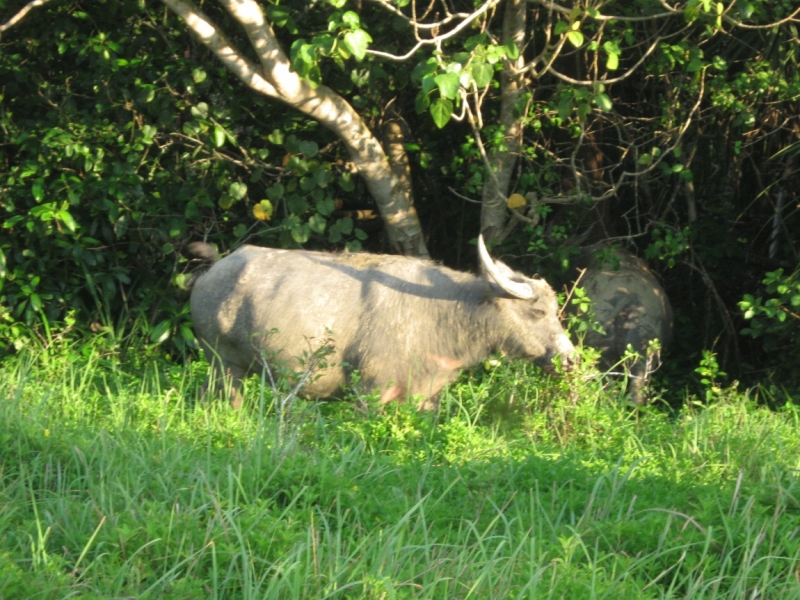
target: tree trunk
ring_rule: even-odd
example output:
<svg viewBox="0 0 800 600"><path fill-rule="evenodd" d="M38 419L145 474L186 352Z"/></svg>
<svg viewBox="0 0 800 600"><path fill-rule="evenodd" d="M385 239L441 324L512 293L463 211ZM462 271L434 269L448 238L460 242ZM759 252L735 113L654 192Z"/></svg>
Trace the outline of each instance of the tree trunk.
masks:
<svg viewBox="0 0 800 600"><path fill-rule="evenodd" d="M245 30L261 64L255 64L235 48L209 17L188 0L163 0L169 9L184 19L187 25L230 71L254 91L279 100L315 119L336 133L344 143L376 202L384 221L391 246L394 251L413 256L429 257L410 192L410 187L396 177L390 168L386 154L378 141L355 110L340 96L324 85L313 87L290 68L290 61L280 47L275 36L260 7L254 0L219 0L224 7Z"/></svg>
<svg viewBox="0 0 800 600"><path fill-rule="evenodd" d="M524 66L523 53L526 35L527 0L506 0L503 27L503 38L512 40L519 50L519 56L515 61L507 60L501 75L501 103L500 124L504 130L505 150L493 149L490 156L491 171L484 184L482 195L481 218L481 230L485 239L497 242L502 241L510 231L506 226L509 216L506 204L506 199L511 176L518 157L523 127L520 119L514 115L514 109L524 88L524 76L520 71Z"/></svg>

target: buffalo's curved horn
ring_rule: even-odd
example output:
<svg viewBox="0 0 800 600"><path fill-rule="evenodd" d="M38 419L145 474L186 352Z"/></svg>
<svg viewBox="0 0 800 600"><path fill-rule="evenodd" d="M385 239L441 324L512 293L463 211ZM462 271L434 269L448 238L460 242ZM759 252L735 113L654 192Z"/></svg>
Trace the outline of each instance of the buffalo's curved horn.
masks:
<svg viewBox="0 0 800 600"><path fill-rule="evenodd" d="M514 281L501 270L490 256L483 240L482 234L480 234L478 240L478 250L481 262L485 270L503 290L512 296L519 299L527 300L534 297L534 292L530 285L524 282Z"/></svg>

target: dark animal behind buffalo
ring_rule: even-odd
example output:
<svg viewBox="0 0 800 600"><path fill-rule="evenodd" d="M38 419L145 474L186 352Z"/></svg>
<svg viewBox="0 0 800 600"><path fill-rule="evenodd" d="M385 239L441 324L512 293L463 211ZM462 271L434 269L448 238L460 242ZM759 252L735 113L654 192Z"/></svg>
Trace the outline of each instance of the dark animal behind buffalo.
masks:
<svg viewBox="0 0 800 600"><path fill-rule="evenodd" d="M577 262L577 266L586 270L578 285L586 290L588 296L593 302L596 319L603 328L604 334L590 330L584 340L584 344L601 351L601 366L606 370L617 366L629 345L640 355L640 359L621 367L627 369L629 377L629 391L633 402L640 405L646 403L650 376L661 364L661 352L653 354L648 352L651 340L657 339L663 352L669 347L672 339L673 315L671 304L662 286L644 261L625 249L602 243L583 248Z"/></svg>

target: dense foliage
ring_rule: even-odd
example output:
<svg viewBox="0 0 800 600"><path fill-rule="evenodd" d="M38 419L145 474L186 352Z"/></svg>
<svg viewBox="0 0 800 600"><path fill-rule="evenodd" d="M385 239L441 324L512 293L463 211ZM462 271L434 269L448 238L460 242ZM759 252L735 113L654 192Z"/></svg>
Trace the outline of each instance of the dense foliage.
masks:
<svg viewBox="0 0 800 600"><path fill-rule="evenodd" d="M194 339L186 325L185 297L172 284L179 250L188 240L210 237L225 247L237 240L285 245L305 243L313 232L324 233L331 244L365 237L349 218L333 218L336 194L352 193L357 184L345 166L335 163L337 148L324 148L331 138L318 127L256 97L242 97L240 86L210 60L177 25L134 4L111 2L100 13L84 12L76 5L55 5L47 17L49 26L42 32L33 19L16 31L21 42L5 42L2 55L2 185L3 235L0 251L2 294L0 332L6 343L24 344L26 332L17 323L35 326L63 320L70 311L77 311L82 321L126 333L132 322L151 325L153 341L164 341L172 330L179 348Z"/></svg>
<svg viewBox="0 0 800 600"><path fill-rule="evenodd" d="M389 121L401 122L412 170L417 207L432 256L455 267L473 267L470 243L479 230L479 197L488 180L485 157L503 153L506 142L500 114L503 64L522 58L528 67L513 115L525 128L508 194L522 224L499 247L514 266L567 280L571 245L579 235L586 241L611 238L647 257L662 276L676 310L676 342L666 375L679 390L690 380L706 349L716 352L727 374L797 392L796 357L797 294L780 291L796 287L798 208L799 99L800 89L796 3L790 0L720 1L692 0L673 6L659 2L613 2L594 7L577 3L529 2L522 46L504 37L503 13L510 1L476 14L465 27L396 61L416 45L409 2L299 2L275 0L262 5L296 71L315 84L326 84L348 101L376 133ZM135 330L173 353L193 344L183 293L174 286L185 266L179 252L186 242L204 237L226 250L244 242L285 246L387 249L375 220L357 220L353 209L375 209L338 137L293 109L246 90L162 3L108 0L98 4L53 0L4 33L0 45L0 342L8 353L70 322L83 331L114 330L119 341ZM233 42L246 50L247 40L223 8L208 2L202 8L229 31ZM484 5L466 0L452 3L453 14L466 14ZM0 2L5 20L23 4Z"/></svg>

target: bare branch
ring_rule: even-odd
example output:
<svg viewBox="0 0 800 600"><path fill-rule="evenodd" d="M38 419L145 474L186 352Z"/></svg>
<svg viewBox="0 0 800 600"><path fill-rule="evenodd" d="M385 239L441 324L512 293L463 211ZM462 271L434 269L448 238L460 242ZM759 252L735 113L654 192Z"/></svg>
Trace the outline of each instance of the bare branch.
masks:
<svg viewBox="0 0 800 600"><path fill-rule="evenodd" d="M658 37L655 40L647 50L633 66L626 71L623 75L610 79L600 80L605 84L611 84L620 82L631 76L655 50L660 42L669 37L676 35L681 32L676 32L676 34L671 34L670 36ZM551 63L547 70L543 70L539 75L549 72L561 80L574 85L583 85L588 86L598 82L589 80L579 80L572 78L557 71L553 68Z"/></svg>
<svg viewBox="0 0 800 600"><path fill-rule="evenodd" d="M279 100L315 119L332 131L343 141L354 163L379 207L391 243L394 249L408 255L428 257L418 218L410 197L404 190L407 186L395 176L389 167L385 152L362 118L345 99L325 85L314 86L291 69L290 61L281 48L259 4L254 0L219 0L245 30L261 64L257 65L240 53L213 22L190 0L162 0L166 5L183 19L187 25L227 68L252 89L265 95Z"/></svg>
<svg viewBox="0 0 800 600"><path fill-rule="evenodd" d="M471 25L472 21L497 5L502 0L489 0L475 11L469 14L458 13L458 17L463 20L452 29L444 34L435 36L432 38L418 41L413 48L403 55L396 55L380 51L367 49L367 53L386 59L400 62L411 58L420 48L431 45L438 46L444 41L456 35L466 28ZM448 23L454 20L455 15L452 15L439 23ZM422 26L415 21L410 21L415 28L422 28ZM382 0L372 0L384 6L389 3ZM431 29L440 27L440 24L435 24Z"/></svg>
<svg viewBox="0 0 800 600"><path fill-rule="evenodd" d="M685 122L679 130L676 138L672 144L655 160L644 170L633 173L624 171L610 189L595 200L599 201L615 195L622 186L625 179L639 177L652 171L669 155L681 144L683 137L693 120L695 114L699 109L702 103L704 97L705 83L705 69L703 69L700 79L700 89L695 103L690 111Z"/></svg>
<svg viewBox="0 0 800 600"><path fill-rule="evenodd" d="M43 5L52 0L32 0L8 21L4 24L0 25L0 34L17 24L28 12L34 8L35 8Z"/></svg>
<svg viewBox="0 0 800 600"><path fill-rule="evenodd" d="M656 19L673 17L683 13L668 6L662 0L661 4L667 8L668 12L639 17L599 15L590 17L597 21L615 21L636 22L649 21ZM550 10L563 14L569 15L573 9L565 7L548 0L530 0Z"/></svg>
<svg viewBox="0 0 800 600"><path fill-rule="evenodd" d="M280 94L277 89L262 76L257 66L246 58L237 50L233 46L224 34L220 32L214 23L198 8L186 0L162 0L168 7L182 18L190 29L199 37L200 41L214 53L226 67L247 85L253 89L271 97L279 98Z"/></svg>
<svg viewBox="0 0 800 600"><path fill-rule="evenodd" d="M439 28L444 26L458 19L470 19L474 18L475 13L451 13L444 19L431 23L420 23L414 18L409 17L391 3L390 0L371 0L372 2L380 5L387 10L411 24L415 29L428 30Z"/></svg>
<svg viewBox="0 0 800 600"><path fill-rule="evenodd" d="M795 20L800 12L800 7L788 16L778 21L762 25L752 25L746 24L731 17L726 14L722 15L724 21L738 28L758 30L759 29L770 29ZM666 9L676 15L683 15L683 9L671 7L666 2L666 0L660 0L660 4ZM729 12L735 4L733 1L725 12ZM706 15L710 17L716 18L716 15Z"/></svg>
<svg viewBox="0 0 800 600"><path fill-rule="evenodd" d="M770 29L781 25L791 21L796 21L796 17L800 14L800 7L791 14L785 18L779 21L762 25L751 25L738 21L727 15L723 16L724 20L738 28L749 29Z"/></svg>

